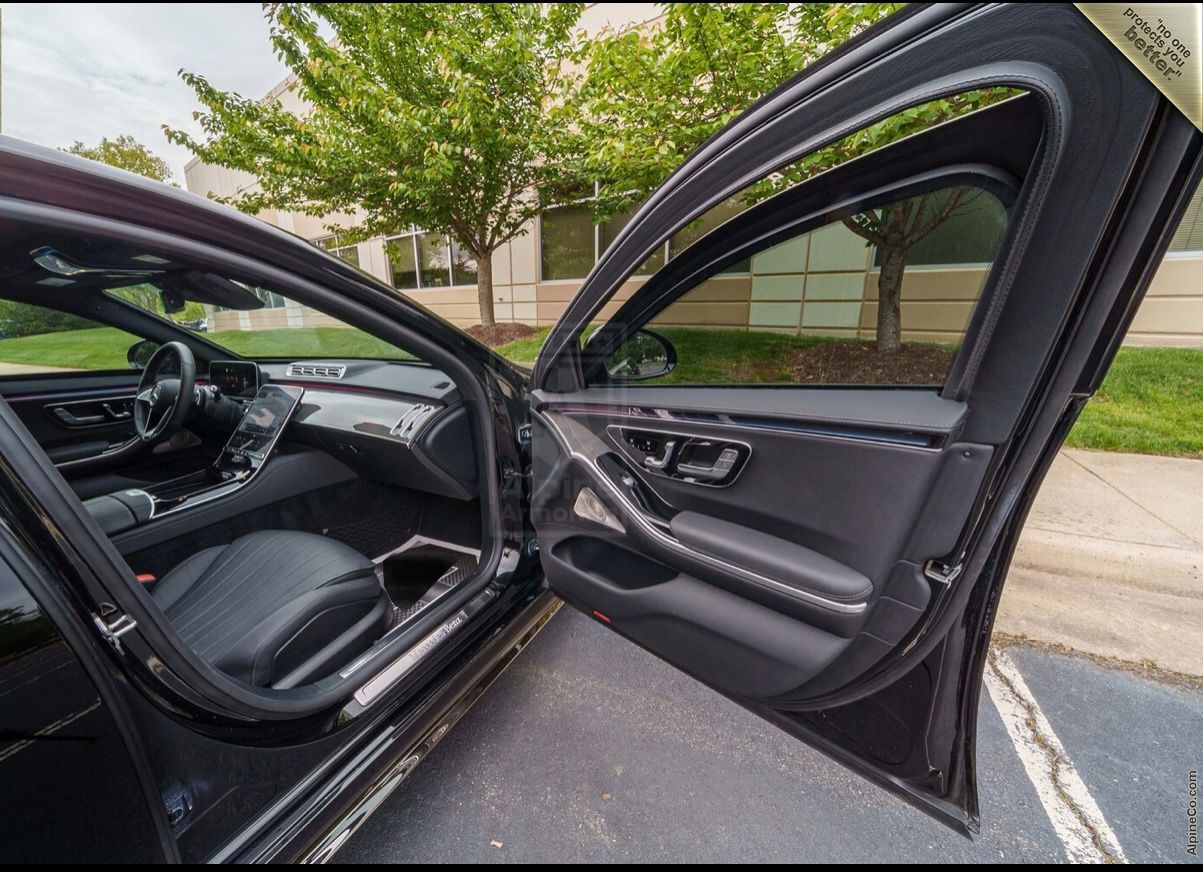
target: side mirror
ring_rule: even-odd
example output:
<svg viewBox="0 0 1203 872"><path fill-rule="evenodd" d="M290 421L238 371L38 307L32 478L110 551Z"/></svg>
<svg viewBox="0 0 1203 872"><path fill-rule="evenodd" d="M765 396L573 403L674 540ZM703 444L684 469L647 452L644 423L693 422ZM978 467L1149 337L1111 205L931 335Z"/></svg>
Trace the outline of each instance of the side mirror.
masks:
<svg viewBox="0 0 1203 872"><path fill-rule="evenodd" d="M127 360L131 368L136 369L144 369L150 359L159 347L159 343L149 340L142 340L130 346L127 351Z"/></svg>
<svg viewBox="0 0 1203 872"><path fill-rule="evenodd" d="M677 360L676 352L671 342L663 335L646 329L640 329L627 338L604 362L609 380L622 382L648 380L668 375L675 367Z"/></svg>

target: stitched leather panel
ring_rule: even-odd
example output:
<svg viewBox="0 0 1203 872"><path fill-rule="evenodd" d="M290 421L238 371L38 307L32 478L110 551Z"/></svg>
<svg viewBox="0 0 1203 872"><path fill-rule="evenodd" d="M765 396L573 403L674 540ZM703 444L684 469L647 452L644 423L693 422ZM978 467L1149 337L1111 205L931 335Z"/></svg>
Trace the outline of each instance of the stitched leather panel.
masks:
<svg viewBox="0 0 1203 872"><path fill-rule="evenodd" d="M343 609L351 624L376 604L383 595L370 560L350 547L315 534L292 531L261 531L241 537L226 546L204 550L181 563L161 580L152 594L184 641L202 658L231 675L253 683L263 683L271 677L262 673L264 663L271 664L269 654L286 643L297 627L332 608L362 601L363 612Z"/></svg>

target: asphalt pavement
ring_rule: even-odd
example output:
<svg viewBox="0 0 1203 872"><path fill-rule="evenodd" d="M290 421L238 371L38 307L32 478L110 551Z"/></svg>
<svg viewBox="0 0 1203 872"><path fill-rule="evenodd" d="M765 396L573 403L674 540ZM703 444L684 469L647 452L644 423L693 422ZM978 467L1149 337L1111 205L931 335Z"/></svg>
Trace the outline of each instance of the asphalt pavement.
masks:
<svg viewBox="0 0 1203 872"><path fill-rule="evenodd" d="M979 723L979 762L983 832L971 843L577 613L565 607L427 759L340 851L334 862L1065 862L1071 849L1041 800L1029 761L1009 734L991 693L983 693ZM1011 645L1006 652L1054 732L1096 808L1128 861L1198 861L1186 853L1188 773L1203 768L1203 694L1067 656Z"/></svg>

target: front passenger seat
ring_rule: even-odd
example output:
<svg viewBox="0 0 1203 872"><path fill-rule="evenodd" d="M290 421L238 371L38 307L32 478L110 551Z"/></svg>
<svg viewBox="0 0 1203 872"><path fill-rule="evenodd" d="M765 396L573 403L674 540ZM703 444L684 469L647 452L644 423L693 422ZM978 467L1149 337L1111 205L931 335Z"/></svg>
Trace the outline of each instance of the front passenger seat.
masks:
<svg viewBox="0 0 1203 872"><path fill-rule="evenodd" d="M315 534L292 531L261 531L238 538L228 545L205 549L184 560L158 582L150 594L186 643L203 659L233 677L258 686L287 688L309 683L332 673L368 648L390 627L394 607L377 579L372 562L353 548Z"/></svg>

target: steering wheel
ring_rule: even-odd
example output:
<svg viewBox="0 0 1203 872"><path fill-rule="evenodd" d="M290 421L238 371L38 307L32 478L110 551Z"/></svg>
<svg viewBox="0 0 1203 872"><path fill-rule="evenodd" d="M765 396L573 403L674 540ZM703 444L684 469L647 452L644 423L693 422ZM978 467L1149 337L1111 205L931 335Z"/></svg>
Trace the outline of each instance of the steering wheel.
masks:
<svg viewBox="0 0 1203 872"><path fill-rule="evenodd" d="M139 438L144 442L149 443L175 433L182 425L193 399L196 366L193 351L181 342L173 341L161 345L147 362L139 383L133 411L133 422ZM160 375L169 362L174 364L175 373Z"/></svg>

